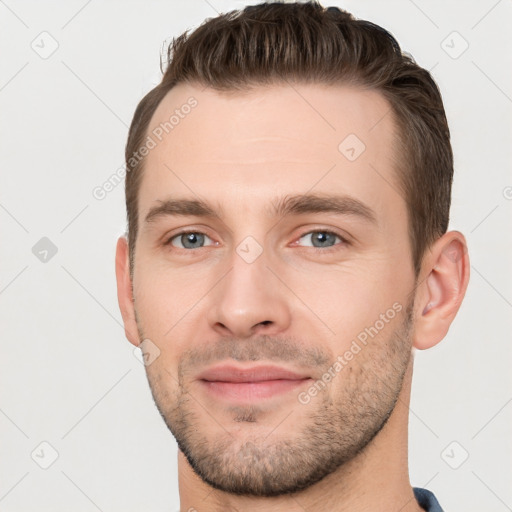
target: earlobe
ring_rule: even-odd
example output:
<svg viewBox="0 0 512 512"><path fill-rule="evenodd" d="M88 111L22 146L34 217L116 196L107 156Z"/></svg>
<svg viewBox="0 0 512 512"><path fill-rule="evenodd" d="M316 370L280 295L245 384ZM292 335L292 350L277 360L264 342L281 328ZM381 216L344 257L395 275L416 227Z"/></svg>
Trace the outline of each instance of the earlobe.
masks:
<svg viewBox="0 0 512 512"><path fill-rule="evenodd" d="M133 345L138 346L140 342L135 317L135 313L132 289L132 283L129 270L129 262L128 243L125 236L122 236L117 240L115 263L117 286L118 303L122 315L126 337Z"/></svg>
<svg viewBox="0 0 512 512"><path fill-rule="evenodd" d="M451 231L439 238L434 244L424 263L425 275L416 292L416 300L420 301L417 308L417 316L415 323L413 346L418 349L426 349L435 345L445 337L459 309L465 294L469 279L469 260L466 241L463 235L456 231Z"/></svg>

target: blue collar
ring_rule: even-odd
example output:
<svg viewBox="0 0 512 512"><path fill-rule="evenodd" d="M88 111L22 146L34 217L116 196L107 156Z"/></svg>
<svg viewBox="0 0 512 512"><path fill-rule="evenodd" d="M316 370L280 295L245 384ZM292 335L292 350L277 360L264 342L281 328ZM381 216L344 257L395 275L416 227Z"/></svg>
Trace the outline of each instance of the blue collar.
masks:
<svg viewBox="0 0 512 512"><path fill-rule="evenodd" d="M414 487L413 489L415 497L418 503L425 511L430 512L443 512L443 511L436 498L433 493L425 489L421 488Z"/></svg>

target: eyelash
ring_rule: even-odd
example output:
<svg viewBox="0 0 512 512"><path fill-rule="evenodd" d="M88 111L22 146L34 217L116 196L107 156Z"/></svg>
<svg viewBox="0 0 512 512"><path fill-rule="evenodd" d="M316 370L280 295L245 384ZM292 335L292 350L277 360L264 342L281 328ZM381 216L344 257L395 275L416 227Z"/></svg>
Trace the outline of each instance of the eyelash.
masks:
<svg viewBox="0 0 512 512"><path fill-rule="evenodd" d="M335 250L339 250L341 246L348 246L352 244L344 237L340 234L334 231L328 230L319 229L315 229L303 233L296 239L297 241L309 234L316 233L322 233L332 235L339 238L341 242L332 246L326 247L324 248L311 246L307 248L316 252L327 253ZM191 252L197 249L184 249L177 247L173 247L171 242L175 239L181 236L189 234L200 234L204 235L208 237L207 233L197 230L185 230L171 236L164 244L166 246L170 246L174 249L183 250L189 252ZM200 247L200 249L205 247Z"/></svg>

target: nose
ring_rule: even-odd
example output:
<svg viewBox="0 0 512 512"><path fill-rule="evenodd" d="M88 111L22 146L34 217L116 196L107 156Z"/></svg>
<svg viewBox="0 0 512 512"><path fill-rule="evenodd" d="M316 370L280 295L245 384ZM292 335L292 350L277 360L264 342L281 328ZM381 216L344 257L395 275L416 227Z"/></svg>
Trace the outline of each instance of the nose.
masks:
<svg viewBox="0 0 512 512"><path fill-rule="evenodd" d="M265 253L261 254L255 261L249 263L234 252L231 268L214 288L209 296L210 303L208 314L208 320L210 327L223 336L232 336L240 338L245 338L255 335L275 335L288 329L291 321L291 314L285 289L267 265Z"/></svg>

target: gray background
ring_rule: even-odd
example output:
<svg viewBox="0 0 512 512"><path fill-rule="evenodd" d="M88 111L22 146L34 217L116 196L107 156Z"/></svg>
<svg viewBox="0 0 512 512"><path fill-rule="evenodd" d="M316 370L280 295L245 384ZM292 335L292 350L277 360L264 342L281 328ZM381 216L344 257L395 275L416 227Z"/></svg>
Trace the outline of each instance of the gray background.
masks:
<svg viewBox="0 0 512 512"><path fill-rule="evenodd" d="M199 25L204 19L246 3L216 0L170 1L70 1L53 2L0 0L0 169L0 219L2 230L0 281L1 356L0 361L0 511L172 511L178 509L176 445L152 402L143 366L124 336L116 295L114 264L115 241L125 228L124 192L122 183L100 201L92 193L122 167L127 128L138 100L159 81L159 58L163 41ZM512 201L511 150L512 76L511 0L485 0L468 2L412 0L384 1L330 2L389 29L422 66L430 70L441 87L452 132L456 166L451 225L468 236L472 276L465 301L446 339L435 348L416 354L410 421L410 470L412 484L433 489L446 511L512 511L512 410L511 343L512 281L510 273Z"/></svg>

